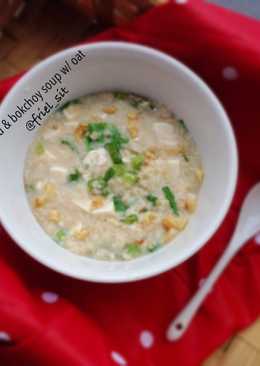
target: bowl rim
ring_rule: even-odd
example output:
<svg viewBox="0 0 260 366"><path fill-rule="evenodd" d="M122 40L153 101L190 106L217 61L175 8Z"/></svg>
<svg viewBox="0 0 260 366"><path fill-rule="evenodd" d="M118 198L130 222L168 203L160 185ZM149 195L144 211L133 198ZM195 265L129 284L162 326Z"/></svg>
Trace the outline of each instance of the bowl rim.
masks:
<svg viewBox="0 0 260 366"><path fill-rule="evenodd" d="M181 255L163 262L151 271L147 265L142 273L127 275L123 270L121 276L109 274L109 276L86 273L79 273L74 271L74 269L66 269L59 264L55 263L48 256L48 259L40 257L35 251L18 237L12 228L10 221L6 220L0 206L0 223L15 243L30 256L38 262L59 273L77 279L98 283L126 283L149 278L167 271L179 265L195 254L203 247L219 228L223 221L231 205L237 184L238 172L238 150L236 141L234 131L229 118L221 102L211 89L197 74L184 64L175 58L165 53L154 48L128 42L106 41L90 43L67 48L48 57L34 66L19 79L4 98L0 108L0 113L3 106L8 103L15 94L32 78L41 70L47 67L49 63L55 62L64 56L83 48L87 51L101 48L106 49L124 49L128 51L141 52L147 56L161 59L162 61L172 65L191 79L206 93L208 98L214 103L219 113L225 121L225 127L230 154L231 163L230 168L228 189L220 210L213 223L205 231L192 247Z"/></svg>

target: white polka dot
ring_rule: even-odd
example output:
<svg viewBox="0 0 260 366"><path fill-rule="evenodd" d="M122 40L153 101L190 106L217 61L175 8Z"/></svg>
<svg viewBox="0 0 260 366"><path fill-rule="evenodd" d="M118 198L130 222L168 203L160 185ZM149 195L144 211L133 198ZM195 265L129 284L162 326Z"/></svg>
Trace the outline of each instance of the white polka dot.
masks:
<svg viewBox="0 0 260 366"><path fill-rule="evenodd" d="M141 345L145 348L151 348L153 346L154 342L154 338L153 334L149 331L147 330L145 330L141 332L140 337L140 341Z"/></svg>
<svg viewBox="0 0 260 366"><path fill-rule="evenodd" d="M3 331L0 331L0 342L10 342L11 340L11 338L9 334Z"/></svg>
<svg viewBox="0 0 260 366"><path fill-rule="evenodd" d="M42 300L47 303L52 304L58 301L59 297L59 295L53 292L43 292L41 296Z"/></svg>
<svg viewBox="0 0 260 366"><path fill-rule="evenodd" d="M222 71L222 74L225 79L228 80L235 80L237 79L239 75L237 69L233 68L235 67L227 66L229 67L225 67Z"/></svg>
<svg viewBox="0 0 260 366"><path fill-rule="evenodd" d="M188 1L189 0L175 0L176 4L186 4Z"/></svg>
<svg viewBox="0 0 260 366"><path fill-rule="evenodd" d="M115 351L112 351L111 353L111 357L113 360L113 361L122 366L128 365L127 364L127 363L125 359L122 355Z"/></svg>
<svg viewBox="0 0 260 366"><path fill-rule="evenodd" d="M257 245L260 245L260 231L255 237L255 241Z"/></svg>

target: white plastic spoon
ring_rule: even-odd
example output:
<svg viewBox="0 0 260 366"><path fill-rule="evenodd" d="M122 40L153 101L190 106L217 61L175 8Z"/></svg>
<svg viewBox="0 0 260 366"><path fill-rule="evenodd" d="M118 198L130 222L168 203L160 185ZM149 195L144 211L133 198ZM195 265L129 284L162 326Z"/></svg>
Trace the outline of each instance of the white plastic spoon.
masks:
<svg viewBox="0 0 260 366"><path fill-rule="evenodd" d="M215 283L231 260L241 247L255 234L260 231L260 183L258 183L250 190L244 201L234 233L228 246L208 277L200 288L184 308L171 323L166 333L166 336L169 341L175 341L181 338L190 324L207 295L211 292Z"/></svg>

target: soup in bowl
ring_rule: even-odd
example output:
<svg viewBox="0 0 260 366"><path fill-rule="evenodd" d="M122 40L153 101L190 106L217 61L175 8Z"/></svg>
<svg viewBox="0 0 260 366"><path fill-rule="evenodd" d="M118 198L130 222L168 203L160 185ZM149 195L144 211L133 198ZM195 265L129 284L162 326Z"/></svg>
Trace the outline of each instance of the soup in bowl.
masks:
<svg viewBox="0 0 260 366"><path fill-rule="evenodd" d="M227 116L220 103L204 82L180 62L164 54L149 48L125 43L106 42L83 46L66 50L47 59L28 72L15 86L3 102L0 113L1 121L11 117L11 127L1 135L1 168L0 190L1 200L0 215L2 224L17 243L30 255L52 269L76 278L100 282L125 282L146 278L176 266L191 256L202 247L218 228L228 209L234 192L237 175L237 151L233 132ZM20 116L16 112L26 104L28 111ZM63 73L66 62L70 72Z"/></svg>

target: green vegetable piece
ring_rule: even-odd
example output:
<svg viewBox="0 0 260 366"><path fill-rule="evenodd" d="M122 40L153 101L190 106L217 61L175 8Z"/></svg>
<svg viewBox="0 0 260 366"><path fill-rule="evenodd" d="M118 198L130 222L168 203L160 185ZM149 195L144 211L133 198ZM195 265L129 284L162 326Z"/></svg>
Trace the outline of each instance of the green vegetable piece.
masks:
<svg viewBox="0 0 260 366"><path fill-rule="evenodd" d="M151 206L156 206L158 198L159 197L157 197L152 194L148 194L146 197L146 199L153 205Z"/></svg>
<svg viewBox="0 0 260 366"><path fill-rule="evenodd" d="M110 167L106 172L103 178L106 183L115 176L115 171L113 167Z"/></svg>
<svg viewBox="0 0 260 366"><path fill-rule="evenodd" d="M112 125L110 125L109 128L111 142L112 142L116 144L120 147L122 147L122 145L128 143L129 141L129 139L121 134L119 130L116 127Z"/></svg>
<svg viewBox="0 0 260 366"><path fill-rule="evenodd" d="M131 165L133 169L139 171L141 168L144 162L144 155L140 154L139 154L134 157L133 157L131 161Z"/></svg>
<svg viewBox="0 0 260 366"><path fill-rule="evenodd" d="M80 180L82 176L81 172L76 168L73 173L69 174L68 179L69 182L76 182Z"/></svg>
<svg viewBox="0 0 260 366"><path fill-rule="evenodd" d="M179 212L178 208L174 194L168 186L166 186L162 188L162 190L166 199L167 199L172 210L175 215L179 216Z"/></svg>
<svg viewBox="0 0 260 366"><path fill-rule="evenodd" d="M131 243L127 245L127 250L128 254L129 254L134 257L138 256L142 254L142 251L140 245L136 243Z"/></svg>
<svg viewBox="0 0 260 366"><path fill-rule="evenodd" d="M116 176L119 177L125 174L126 170L126 166L123 164L114 164L113 167Z"/></svg>
<svg viewBox="0 0 260 366"><path fill-rule="evenodd" d="M63 111L71 105L80 104L80 103L79 99L74 99L76 100L69 101L67 102L62 106L57 110L61 112Z"/></svg>
<svg viewBox="0 0 260 366"><path fill-rule="evenodd" d="M92 178L94 179L89 180L87 185L88 189L91 193L102 194L100 195L106 196L109 194L109 190L107 186L107 183L102 176L97 178Z"/></svg>
<svg viewBox="0 0 260 366"><path fill-rule="evenodd" d="M85 142L86 150L89 151L94 149L98 146L103 146L105 143L105 131L107 127L107 123L103 122L99 123L90 123L88 126L87 134L85 138Z"/></svg>
<svg viewBox="0 0 260 366"><path fill-rule="evenodd" d="M90 179L87 184L88 190L92 193L95 189L99 189L101 187L100 183L104 181L102 180L104 179L100 180L97 178L92 178L94 179Z"/></svg>
<svg viewBox="0 0 260 366"><path fill-rule="evenodd" d="M122 163L118 164L114 164L111 168L109 168L105 174L103 179L107 182L113 177L115 176L118 177L122 177L123 180L127 183L131 185L136 183L138 181L138 177L136 173L137 172L134 172L128 171L126 165Z"/></svg>
<svg viewBox="0 0 260 366"><path fill-rule="evenodd" d="M44 154L45 150L44 146L42 142L38 142L35 147L35 152L37 155L41 155Z"/></svg>
<svg viewBox="0 0 260 366"><path fill-rule="evenodd" d="M120 132L117 127L109 123L103 122L98 123L89 123L88 128L87 136L85 137L85 141L86 149L89 151L93 149L98 146L105 146L109 152L113 150L112 154L116 160L114 162L118 163L118 153L123 145L129 141L126 137L122 136Z"/></svg>
<svg viewBox="0 0 260 366"><path fill-rule="evenodd" d="M115 164L121 164L122 162L122 160L120 150L120 146L116 143L111 142L111 143L106 144L105 147L109 154L112 160Z"/></svg>
<svg viewBox="0 0 260 366"><path fill-rule="evenodd" d="M139 179L139 178L135 172L132 172L128 171L123 174L122 178L124 182L130 185L133 185L137 183Z"/></svg>
<svg viewBox="0 0 260 366"><path fill-rule="evenodd" d="M186 162L189 162L189 159L186 154L183 154L183 157Z"/></svg>
<svg viewBox="0 0 260 366"><path fill-rule="evenodd" d="M54 240L59 243L64 241L66 237L67 233L68 232L64 229L61 229L56 232Z"/></svg>
<svg viewBox="0 0 260 366"><path fill-rule="evenodd" d="M185 132L189 132L189 131L185 123L182 119L179 119L178 122Z"/></svg>
<svg viewBox="0 0 260 366"><path fill-rule="evenodd" d="M114 98L120 100L125 100L129 95L128 93L124 92L117 91L113 93Z"/></svg>
<svg viewBox="0 0 260 366"><path fill-rule="evenodd" d="M135 95L131 95L129 100L130 106L131 104L134 108L141 109L145 109L150 108L148 109L154 110L156 107L155 103L150 99L148 98L142 97Z"/></svg>
<svg viewBox="0 0 260 366"><path fill-rule="evenodd" d="M129 102L132 107L137 108L141 105L139 104L143 101L136 99L130 99L130 101Z"/></svg>
<svg viewBox="0 0 260 366"><path fill-rule="evenodd" d="M59 142L61 142L61 144L63 144L69 147L72 151L77 152L77 148L74 142L73 142L68 139L63 139Z"/></svg>
<svg viewBox="0 0 260 366"><path fill-rule="evenodd" d="M139 108L145 109L149 108L149 109L153 110L157 107L156 106L150 99L145 99L139 104Z"/></svg>
<svg viewBox="0 0 260 366"><path fill-rule="evenodd" d="M148 252L154 252L158 250L160 247L161 249L161 244L157 242L153 244L148 246L148 249L147 247Z"/></svg>
<svg viewBox="0 0 260 366"><path fill-rule="evenodd" d="M94 149L96 145L94 141L92 141L87 135L85 138L85 146L87 151L90 151Z"/></svg>
<svg viewBox="0 0 260 366"><path fill-rule="evenodd" d="M120 212L123 213L128 209L128 205L123 202L120 196L114 196L113 199L114 208L116 212Z"/></svg>
<svg viewBox="0 0 260 366"><path fill-rule="evenodd" d="M152 110L156 109L156 104L151 100L148 101L149 105L149 108Z"/></svg>
<svg viewBox="0 0 260 366"><path fill-rule="evenodd" d="M98 132L99 133L104 131L108 126L109 125L105 122L101 122L97 123L90 123L88 126L88 133Z"/></svg>
<svg viewBox="0 0 260 366"><path fill-rule="evenodd" d="M36 188L35 190L35 185L33 184L25 184L25 188L26 192L35 192Z"/></svg>
<svg viewBox="0 0 260 366"><path fill-rule="evenodd" d="M138 222L138 216L136 214L132 214L127 216L122 220L123 223L128 224L133 224L137 222Z"/></svg>

